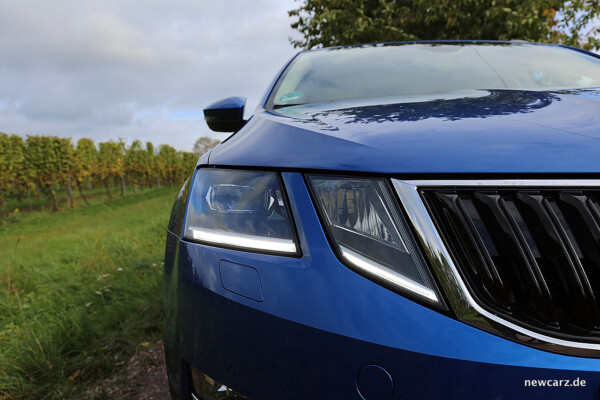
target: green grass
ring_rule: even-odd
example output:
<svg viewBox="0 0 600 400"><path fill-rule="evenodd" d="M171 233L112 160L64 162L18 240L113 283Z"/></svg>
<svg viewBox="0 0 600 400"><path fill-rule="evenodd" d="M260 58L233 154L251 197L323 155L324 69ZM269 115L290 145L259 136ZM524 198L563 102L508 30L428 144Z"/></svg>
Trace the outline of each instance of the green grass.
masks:
<svg viewBox="0 0 600 400"><path fill-rule="evenodd" d="M45 191L41 191L36 195L31 192L29 196L23 194L20 202L14 193L9 192L4 194L4 200L9 213L15 209L19 209L21 213L28 213L38 211L52 211L52 201L50 195ZM99 187L89 188L85 187L83 191L89 202L92 204L104 201L109 199L105 187ZM57 198L59 209L66 210L70 208L69 199L65 189L56 187L55 191ZM72 195L76 206L86 206L84 201L76 187L72 188ZM110 187L110 191L113 198L118 198L120 195L120 186ZM133 194L133 186L125 186L126 195ZM148 189L137 186L136 189L139 192Z"/></svg>
<svg viewBox="0 0 600 400"><path fill-rule="evenodd" d="M162 262L168 217L176 192L175 188L148 189L113 201L97 201L91 205L53 214L42 212L21 215L19 222L0 225L0 399L58 399L76 396L90 382L101 378L120 366L141 343L160 334L161 318Z"/></svg>

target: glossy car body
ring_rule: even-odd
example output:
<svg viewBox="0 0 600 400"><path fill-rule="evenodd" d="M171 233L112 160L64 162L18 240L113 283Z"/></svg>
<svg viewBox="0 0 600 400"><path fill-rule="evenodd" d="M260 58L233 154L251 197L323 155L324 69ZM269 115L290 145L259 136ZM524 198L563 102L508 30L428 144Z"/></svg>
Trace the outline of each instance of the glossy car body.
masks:
<svg viewBox="0 0 600 400"><path fill-rule="evenodd" d="M170 220L165 259L165 346L171 391L174 399L210 398L293 399L433 399L598 398L600 392L599 346L593 341L570 341L526 330L490 315L484 318L466 288L456 289L463 280L435 227L422 217L428 213L415 189L430 186L453 187L485 185L492 187L600 187L600 90L586 89L565 91L493 90L438 95L415 99L353 100L329 103L317 103L274 110L266 107L272 86L252 118L240 130L199 160L196 175L208 168L277 172L285 193L300 253L289 256L195 242L182 238L193 178L188 180L177 197ZM308 177L312 174L386 179L396 196L443 300L438 308L352 269L342 260L318 210ZM198 380L202 380L209 392L199 393ZM470 311L478 315L476 322L468 321Z"/></svg>

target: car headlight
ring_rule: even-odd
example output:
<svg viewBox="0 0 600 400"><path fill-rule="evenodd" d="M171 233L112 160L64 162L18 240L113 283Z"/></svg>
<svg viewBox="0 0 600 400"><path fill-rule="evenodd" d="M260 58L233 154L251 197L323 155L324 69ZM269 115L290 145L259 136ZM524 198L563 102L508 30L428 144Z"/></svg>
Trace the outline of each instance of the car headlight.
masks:
<svg viewBox="0 0 600 400"><path fill-rule="evenodd" d="M187 207L183 236L186 239L208 244L265 252L289 254L298 254L298 249L285 196L277 174L273 172L263 172L223 169L201 168L195 175Z"/></svg>
<svg viewBox="0 0 600 400"><path fill-rule="evenodd" d="M312 175L308 177L322 217L332 240L345 264L358 272L363 273L389 286L413 293L429 302L440 304L441 302L430 274L421 257L387 181L382 179L347 178Z"/></svg>

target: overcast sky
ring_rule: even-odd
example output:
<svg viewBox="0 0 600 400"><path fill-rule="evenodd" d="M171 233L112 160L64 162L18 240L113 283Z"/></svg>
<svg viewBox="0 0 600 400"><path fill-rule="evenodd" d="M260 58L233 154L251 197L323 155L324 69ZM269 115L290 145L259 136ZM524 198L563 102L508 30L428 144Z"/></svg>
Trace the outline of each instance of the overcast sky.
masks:
<svg viewBox="0 0 600 400"><path fill-rule="evenodd" d="M150 0L140 1L104 0L99 2L56 0L20 1L0 0L0 130L5 133L67 136L75 141L83 136L99 141L124 139L129 143L135 139L173 146L180 150L190 151L195 140L203 135L223 139L228 135L210 132L203 119L202 108L224 97L239 95L248 97L246 114L250 115L276 73L297 51L290 45L288 37L298 35L291 28L287 11L298 6L293 0Z"/></svg>
<svg viewBox="0 0 600 400"><path fill-rule="evenodd" d="M289 27L292 21L286 12L299 6L294 0L104 0L95 2L70 0L0 0L0 131L5 133L67 136L76 141L83 136L99 141L125 139L129 144L134 139L172 145L180 150L191 150L195 140L203 135L223 139L228 135L210 132L203 119L202 109L214 101L233 95L248 96L246 115L250 115L276 73L298 51L290 45L288 38L299 36Z"/></svg>

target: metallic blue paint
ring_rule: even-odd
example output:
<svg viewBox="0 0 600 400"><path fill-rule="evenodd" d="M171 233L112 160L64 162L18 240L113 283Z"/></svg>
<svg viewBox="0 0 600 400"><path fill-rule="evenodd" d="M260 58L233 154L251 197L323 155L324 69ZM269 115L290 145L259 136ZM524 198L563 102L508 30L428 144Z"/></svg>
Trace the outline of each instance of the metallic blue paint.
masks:
<svg viewBox="0 0 600 400"><path fill-rule="evenodd" d="M529 395L560 399L567 395L579 398L596 398L600 383L599 360L554 354L524 346L479 330L413 302L370 281L344 267L332 252L314 208L302 176L298 173L283 173L304 256L295 258L256 254L189 243L173 236L166 255L166 293L177 293L170 307L177 307L177 317L171 320L176 334L167 335L167 349L170 341L178 343L182 359L217 380L254 399L300 398L357 399L356 376L364 365L375 364L384 367L393 377L397 388L393 398L438 398L511 399ZM218 266L223 259L255 268L259 272L265 300L260 303L223 289ZM586 387L544 389L524 387L524 379L574 379L578 377L587 381Z"/></svg>
<svg viewBox="0 0 600 400"><path fill-rule="evenodd" d="M236 131L242 127L246 121L243 118L244 110L246 101L246 97L231 97L215 102L204 109L204 115L209 128L218 132L232 132Z"/></svg>
<svg viewBox="0 0 600 400"><path fill-rule="evenodd" d="M230 110L236 116L240 118L244 115L239 113L243 111L246 101L246 97L240 97L236 96L223 99L211 104L204 109L205 111Z"/></svg>
<svg viewBox="0 0 600 400"><path fill-rule="evenodd" d="M219 266L221 282L224 288L231 292L250 299L260 302L264 300L264 297L258 272L255 268L231 262L225 260L221 260Z"/></svg>
<svg viewBox="0 0 600 400"><path fill-rule="evenodd" d="M217 165L270 167L284 169L319 169L393 174L418 173L600 173L600 97L597 90L586 90L557 93L507 90L488 91L473 91L423 98L397 98L289 107L271 112L261 109L245 127L211 153L211 164Z"/></svg>
<svg viewBox="0 0 600 400"><path fill-rule="evenodd" d="M400 178L405 174L577 174L600 174L600 88L579 91L539 92L510 90L472 91L427 97L374 99L293 107L267 112L261 105L242 129L200 159L198 165L273 168L282 172L303 256L299 258L252 253L185 242L181 235L190 182L186 183L175 201L167 238L164 287L166 359L172 398L190 400L189 365L255 400L266 399L358 399L357 376L366 365L377 365L388 371L394 382L393 399L504 399L527 398L564 399L598 399L600 387L600 360L555 354L516 343L478 329L398 295L344 267L329 245L300 171L326 170L365 174L389 174ZM224 261L252 268L260 280L262 302L251 299L257 292L254 284L248 297L243 281L236 282L237 290L227 290L221 267ZM556 388L525 387L524 379L577 379L586 379L586 387Z"/></svg>

